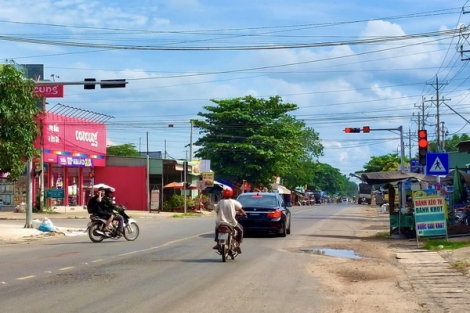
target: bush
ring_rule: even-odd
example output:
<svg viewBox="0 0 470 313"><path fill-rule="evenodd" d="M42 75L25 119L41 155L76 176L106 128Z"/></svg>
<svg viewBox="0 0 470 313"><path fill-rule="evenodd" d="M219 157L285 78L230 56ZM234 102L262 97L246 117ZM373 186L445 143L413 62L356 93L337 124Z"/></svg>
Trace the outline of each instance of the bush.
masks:
<svg viewBox="0 0 470 313"><path fill-rule="evenodd" d="M163 211L171 212L172 211L179 209L183 209L184 207L184 197L186 197L182 195L178 195L174 194L168 200L164 202L163 207ZM187 206L188 208L192 206L193 204L193 199L190 198L192 197L187 196L186 195Z"/></svg>

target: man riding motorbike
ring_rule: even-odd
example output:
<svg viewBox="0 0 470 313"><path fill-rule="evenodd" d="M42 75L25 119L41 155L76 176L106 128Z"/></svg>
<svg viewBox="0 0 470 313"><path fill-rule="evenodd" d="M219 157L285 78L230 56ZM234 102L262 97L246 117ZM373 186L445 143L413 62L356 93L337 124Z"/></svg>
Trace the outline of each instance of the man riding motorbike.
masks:
<svg viewBox="0 0 470 313"><path fill-rule="evenodd" d="M237 212L240 212L241 215L246 216L246 214L242 207L241 203L231 198L233 195L233 190L225 186L222 191L222 195L223 199L218 202L215 207L215 211L217 214L216 220L215 237L215 241L218 243L212 248L217 250L221 247L218 242L218 229L219 225L223 223L228 224L235 228L237 232L236 238L235 239L238 243L236 250L237 253L241 253L240 245L243 239L243 228L236 219Z"/></svg>
<svg viewBox="0 0 470 313"><path fill-rule="evenodd" d="M114 192L114 188L106 188L104 191L104 196L101 201L101 205L104 211L107 212L113 216L113 220L117 220L119 224L117 232L118 236L122 236L123 232L123 217L118 215L114 215L114 211L119 211L112 196Z"/></svg>

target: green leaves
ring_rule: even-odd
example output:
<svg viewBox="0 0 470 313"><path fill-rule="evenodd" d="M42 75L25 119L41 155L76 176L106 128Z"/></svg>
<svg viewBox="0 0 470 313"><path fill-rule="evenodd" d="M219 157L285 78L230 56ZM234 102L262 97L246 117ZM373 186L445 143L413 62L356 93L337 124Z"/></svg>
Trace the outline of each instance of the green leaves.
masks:
<svg viewBox="0 0 470 313"><path fill-rule="evenodd" d="M283 176L297 169L300 160L310 160L322 154L323 147L320 143L318 134L313 129L305 127L304 123L287 114L297 109L297 105L289 103L283 103L280 97L271 97L267 99L257 99L251 96L241 98L218 100L211 100L217 105L203 107L207 112L197 113L205 120L194 120L193 124L203 136L194 144L202 147L194 154L198 157L211 160L211 167L217 173L240 179L246 179L253 183L269 185L272 181L273 176Z"/></svg>
<svg viewBox="0 0 470 313"><path fill-rule="evenodd" d="M128 143L129 144L125 144L112 146L107 147L107 155L118 156L140 156L139 152L136 148L134 144Z"/></svg>
<svg viewBox="0 0 470 313"><path fill-rule="evenodd" d="M369 162L364 165L364 171L360 172L369 172L390 171L394 171L398 170L398 168L401 162L400 157L397 153L390 153L390 154L379 156L372 156ZM409 163L408 158L405 158L405 163Z"/></svg>
<svg viewBox="0 0 470 313"><path fill-rule="evenodd" d="M21 176L25 168L26 161L38 155L38 151L34 148L34 143L39 134L38 121L40 111L36 104L42 100L34 93L35 83L31 80L25 79L21 72L17 71L13 65L3 65L0 69L0 164L0 172L10 172L9 179L16 180Z"/></svg>

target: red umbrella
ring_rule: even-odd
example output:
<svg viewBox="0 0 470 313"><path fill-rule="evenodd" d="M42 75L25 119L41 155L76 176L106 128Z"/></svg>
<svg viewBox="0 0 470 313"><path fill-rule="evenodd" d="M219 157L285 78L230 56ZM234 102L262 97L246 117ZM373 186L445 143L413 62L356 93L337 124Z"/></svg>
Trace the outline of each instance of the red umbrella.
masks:
<svg viewBox="0 0 470 313"><path fill-rule="evenodd" d="M183 186L184 182L172 182L162 187L165 188L182 189L183 189ZM191 184L189 188L190 189L197 189L197 186L193 184Z"/></svg>

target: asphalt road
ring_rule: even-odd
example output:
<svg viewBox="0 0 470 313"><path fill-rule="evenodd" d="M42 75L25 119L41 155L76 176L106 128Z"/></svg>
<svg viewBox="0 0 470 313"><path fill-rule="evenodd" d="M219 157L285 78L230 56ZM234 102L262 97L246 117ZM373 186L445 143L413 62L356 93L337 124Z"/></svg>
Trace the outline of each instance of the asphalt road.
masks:
<svg viewBox="0 0 470 313"><path fill-rule="evenodd" d="M212 250L214 218L199 218L137 219L141 232L140 237L134 242L108 240L97 244L92 242L85 236L51 239L25 244L0 246L0 300L2 312L167 312L312 312L328 306L324 299L328 291L306 271L306 264L315 262L311 256L300 251L323 243L326 237L353 236L359 226L346 212L352 207L346 203L315 206L292 207L292 234L284 238L269 236L249 235L242 245L243 253L235 259L222 264L221 257ZM81 227L87 221L77 220L77 227Z"/></svg>

